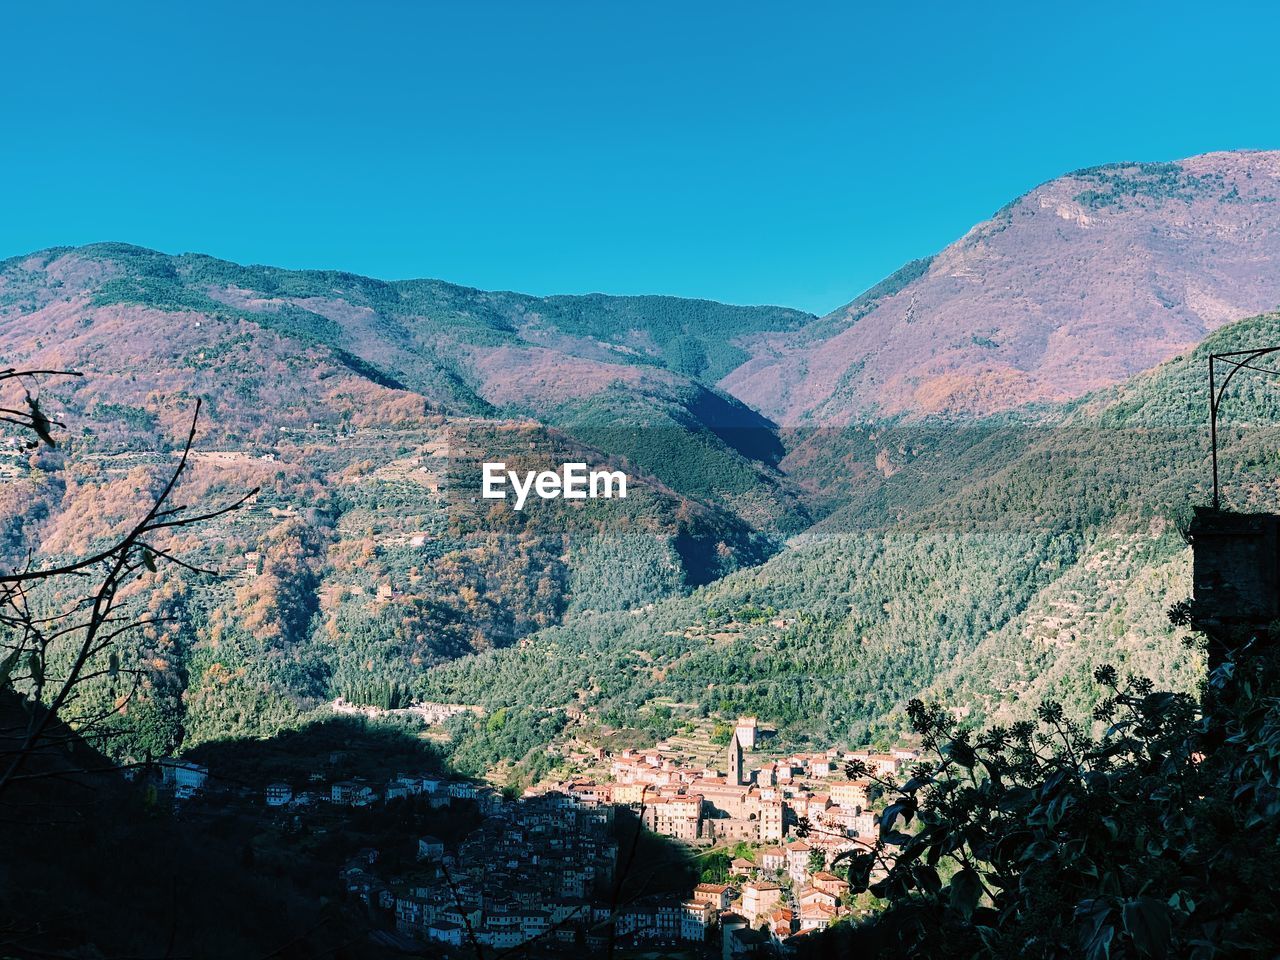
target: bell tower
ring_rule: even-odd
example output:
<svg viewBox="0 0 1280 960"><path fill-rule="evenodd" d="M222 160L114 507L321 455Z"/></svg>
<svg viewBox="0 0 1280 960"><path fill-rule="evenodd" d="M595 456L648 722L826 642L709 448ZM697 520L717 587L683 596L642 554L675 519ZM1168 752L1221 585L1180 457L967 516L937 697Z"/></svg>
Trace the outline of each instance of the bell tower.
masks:
<svg viewBox="0 0 1280 960"><path fill-rule="evenodd" d="M728 780L735 785L744 785L743 754L743 748L736 729L731 736L728 748Z"/></svg>

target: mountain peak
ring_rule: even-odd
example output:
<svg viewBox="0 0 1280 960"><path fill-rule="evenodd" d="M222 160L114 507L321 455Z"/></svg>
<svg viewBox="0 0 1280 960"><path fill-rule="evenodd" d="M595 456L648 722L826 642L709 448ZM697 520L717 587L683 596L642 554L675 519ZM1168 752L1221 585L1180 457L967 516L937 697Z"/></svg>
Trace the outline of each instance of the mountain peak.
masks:
<svg viewBox="0 0 1280 960"><path fill-rule="evenodd" d="M1230 151L1204 154L1173 162L1122 162L1082 169L1047 182L1019 197L933 257L916 262L842 308L794 332L759 337L750 345L751 359L721 381L725 388L781 423L836 421L899 414L981 414L1033 404L1065 401L1119 381L1188 349L1228 321L1273 309L1280 300L1280 151Z"/></svg>

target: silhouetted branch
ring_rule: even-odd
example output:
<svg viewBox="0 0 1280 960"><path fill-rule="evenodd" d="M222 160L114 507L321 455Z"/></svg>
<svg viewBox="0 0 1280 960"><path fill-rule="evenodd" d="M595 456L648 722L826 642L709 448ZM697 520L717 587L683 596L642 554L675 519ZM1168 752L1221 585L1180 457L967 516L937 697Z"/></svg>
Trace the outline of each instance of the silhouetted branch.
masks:
<svg viewBox="0 0 1280 960"><path fill-rule="evenodd" d="M156 572L158 560L204 576L217 573L180 559L172 550L155 542L157 535L209 521L236 510L258 493L257 488L223 507L193 513L188 506L170 506L170 499L189 466L202 406L198 400L178 461L143 516L111 544L84 557L55 565L38 567L30 553L22 569L0 575L0 624L12 634L0 651L0 689L21 687L41 709L31 710L27 726L13 747L0 751L0 797L10 783L22 778L23 764L51 734L54 721L67 722L61 714L78 699L77 689L94 679L133 676L135 683L129 694L109 711L76 719L77 733L88 733L119 713L137 691L141 671L122 670L114 651L106 668L91 666L129 631L166 622L173 618L137 618L128 613L121 591L144 571ZM35 612L31 602L32 587L54 584L63 579L92 580L95 584L67 608L50 616ZM49 421L28 386L26 412L7 411L13 421L53 446ZM50 652L70 641L73 652L68 666L51 675ZM64 371L18 371L11 369L0 372L0 381L44 375L79 375Z"/></svg>

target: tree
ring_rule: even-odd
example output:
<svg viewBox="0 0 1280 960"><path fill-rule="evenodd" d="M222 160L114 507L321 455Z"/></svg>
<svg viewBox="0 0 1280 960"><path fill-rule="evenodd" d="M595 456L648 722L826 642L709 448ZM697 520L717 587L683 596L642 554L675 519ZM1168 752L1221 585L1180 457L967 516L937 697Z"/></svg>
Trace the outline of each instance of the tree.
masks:
<svg viewBox="0 0 1280 960"><path fill-rule="evenodd" d="M1280 668L1275 654L1243 651L1211 673L1203 704L1184 694L1157 691L1143 678L1122 679L1107 665L1094 672L1103 694L1095 712L1099 737L1067 719L1059 705L1045 702L1034 721L993 728L975 736L958 728L948 713L913 700L909 716L931 759L916 766L903 784L884 783L894 796L882 815L880 840L871 852L850 857L852 892L868 891L888 902L888 909L867 923L839 932L839 954L872 951L883 957L1191 958L1274 956L1280 934L1280 909L1272 893L1280 881L1280 700ZM865 766L853 763L851 773L867 777Z"/></svg>
<svg viewBox="0 0 1280 960"><path fill-rule="evenodd" d="M21 568L0 575L0 695L12 702L15 693L22 709L0 729L0 800L15 782L65 774L65 769L30 769L33 755L53 753L94 735L134 697L140 673L122 666L117 646L124 637L147 626L165 622L164 617L139 616L127 588L165 563L196 573L213 574L185 562L172 551L176 532L235 510L257 493L256 489L224 507L202 512L170 501L187 468L201 411L198 400L178 461L142 516L117 536L77 557L44 563L30 554ZM0 406L0 421L19 428L29 449L57 446L52 432L65 425L49 418L39 404L38 384L41 377L80 376L76 372L49 370L20 371L12 368L0 372L0 388L19 386L23 393L22 406ZM79 714L80 693L86 684L104 678L121 685L113 702L104 708L95 703Z"/></svg>
<svg viewBox="0 0 1280 960"><path fill-rule="evenodd" d="M700 882L723 883L728 881L730 873L731 858L723 851L713 851L704 855L700 862Z"/></svg>

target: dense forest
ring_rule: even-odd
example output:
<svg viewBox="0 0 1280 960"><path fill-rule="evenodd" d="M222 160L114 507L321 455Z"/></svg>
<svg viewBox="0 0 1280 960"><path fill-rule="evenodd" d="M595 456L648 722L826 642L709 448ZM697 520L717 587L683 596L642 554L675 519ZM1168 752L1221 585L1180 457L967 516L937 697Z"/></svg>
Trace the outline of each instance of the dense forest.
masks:
<svg viewBox="0 0 1280 960"><path fill-rule="evenodd" d="M509 708L532 724L561 706L588 707L607 722L668 736L685 713L756 714L794 742L886 742L909 733L905 704L920 693L938 697L970 725L1027 718L1045 697L1061 702L1072 717L1087 718L1097 696L1091 674L1100 661L1148 677L1164 689L1193 691L1203 674L1202 657L1182 644L1163 612L1190 594L1189 551L1181 534L1193 503L1204 502L1209 477L1202 382L1208 353L1276 339L1280 318L1269 314L1227 327L1196 350L1116 389L1087 397L1044 418L994 418L976 423L913 423L798 436L789 457L811 463L815 441L833 454L816 468L822 478L843 468L860 478L848 500L770 561L636 615L593 614L535 634L529 644L444 665L425 674L418 689L427 697ZM1230 505L1250 509L1276 504L1280 395L1270 377L1240 378L1220 422L1224 493ZM457 743L468 757L485 748L467 729ZM867 458L879 456L882 470L866 470Z"/></svg>

